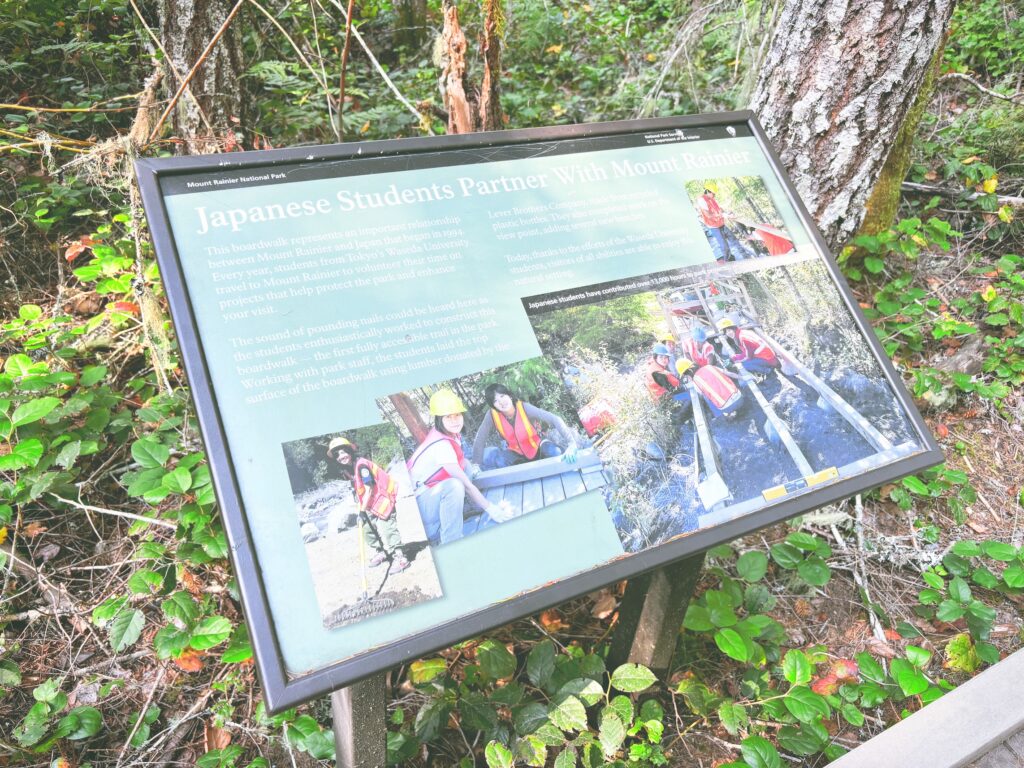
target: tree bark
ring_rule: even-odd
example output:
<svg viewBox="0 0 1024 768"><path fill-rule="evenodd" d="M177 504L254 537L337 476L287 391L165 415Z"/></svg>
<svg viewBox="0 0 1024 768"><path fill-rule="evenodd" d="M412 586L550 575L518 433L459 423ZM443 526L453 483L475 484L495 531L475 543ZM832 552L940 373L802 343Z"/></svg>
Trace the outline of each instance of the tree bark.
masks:
<svg viewBox="0 0 1024 768"><path fill-rule="evenodd" d="M864 216L865 205L877 181L901 126L914 104L935 52L945 37L954 0L787 0L776 28L775 36L751 104L831 249L837 250L857 231Z"/></svg>
<svg viewBox="0 0 1024 768"><path fill-rule="evenodd" d="M170 116L173 136L182 140L181 148L185 154L213 153L221 150L231 127L242 119L243 97L240 83L243 70L241 40L236 16L190 82L190 89L195 98L180 98ZM175 70L183 76L190 71L231 12L234 3L227 0L161 0L159 7L161 42ZM171 96L180 82L167 72L164 81Z"/></svg>
<svg viewBox="0 0 1024 768"><path fill-rule="evenodd" d="M501 9L500 0L486 0L484 22L480 45L483 62L483 74L481 88L475 87L468 74L466 56L468 45L460 25L456 6L446 0L443 9L444 19L441 85L445 109L448 114L447 132L451 134L501 129L504 122L499 96L501 43L500 43Z"/></svg>

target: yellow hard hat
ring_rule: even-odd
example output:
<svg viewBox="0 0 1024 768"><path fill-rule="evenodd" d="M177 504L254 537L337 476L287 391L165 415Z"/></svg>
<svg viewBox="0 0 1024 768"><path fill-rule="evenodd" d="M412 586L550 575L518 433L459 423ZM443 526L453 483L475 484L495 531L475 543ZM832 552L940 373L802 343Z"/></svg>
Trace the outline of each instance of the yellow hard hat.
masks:
<svg viewBox="0 0 1024 768"><path fill-rule="evenodd" d="M703 188L717 195L718 191L718 186L716 182L708 180L703 183Z"/></svg>
<svg viewBox="0 0 1024 768"><path fill-rule="evenodd" d="M723 318L717 322L717 326L718 330L723 331L728 328L735 327L735 323L731 319L727 318Z"/></svg>
<svg viewBox="0 0 1024 768"><path fill-rule="evenodd" d="M335 437L330 442L327 451L328 457L335 458L337 450L346 447L355 447L351 441L344 437Z"/></svg>
<svg viewBox="0 0 1024 768"><path fill-rule="evenodd" d="M675 342L675 336L669 332L665 332L658 336L658 340L664 343L671 342Z"/></svg>
<svg viewBox="0 0 1024 768"><path fill-rule="evenodd" d="M443 416L458 413L465 413L467 409L459 396L450 389L446 388L442 388L435 392L431 397L429 403L429 412L431 416Z"/></svg>
<svg viewBox="0 0 1024 768"><path fill-rule="evenodd" d="M678 358L675 365L677 373L681 375L685 373L694 366L694 363L688 359L684 358Z"/></svg>

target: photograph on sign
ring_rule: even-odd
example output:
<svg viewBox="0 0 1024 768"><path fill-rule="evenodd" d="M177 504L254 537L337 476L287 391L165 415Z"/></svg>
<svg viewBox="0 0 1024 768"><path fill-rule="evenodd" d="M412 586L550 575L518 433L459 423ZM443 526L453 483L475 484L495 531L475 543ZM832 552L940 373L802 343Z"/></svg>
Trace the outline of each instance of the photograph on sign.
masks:
<svg viewBox="0 0 1024 768"><path fill-rule="evenodd" d="M690 200L696 212L715 257L719 263L771 256L780 256L794 252L795 246L792 237L787 231L763 180L756 176L689 180L685 185Z"/></svg>
<svg viewBox="0 0 1024 768"><path fill-rule="evenodd" d="M284 443L282 447L309 569L325 628L330 629L443 596L438 576L412 493L396 430L390 424L381 424Z"/></svg>
<svg viewBox="0 0 1024 768"><path fill-rule="evenodd" d="M575 409L565 387L546 359L538 358L393 395L377 401L383 411L407 437L407 466L424 527L431 546L445 545L603 486L606 481L600 460L575 425Z"/></svg>
<svg viewBox="0 0 1024 768"><path fill-rule="evenodd" d="M752 122L735 115L727 120L680 119L360 145L139 162L140 183L208 450L270 705L275 709L545 607L739 535L934 462L939 454Z"/></svg>
<svg viewBox="0 0 1024 768"><path fill-rule="evenodd" d="M756 268L698 268L523 298L544 354L561 369L578 408L578 416L614 479L607 501L626 552L640 551L677 536L748 513L797 493L870 470L921 450L897 399L819 259L774 266L772 261L757 263Z"/></svg>

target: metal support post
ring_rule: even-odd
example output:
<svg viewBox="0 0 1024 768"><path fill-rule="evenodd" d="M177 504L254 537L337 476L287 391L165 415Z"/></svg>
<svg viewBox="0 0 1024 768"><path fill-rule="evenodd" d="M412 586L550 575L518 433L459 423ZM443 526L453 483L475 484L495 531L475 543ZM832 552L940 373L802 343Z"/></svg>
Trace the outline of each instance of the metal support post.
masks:
<svg viewBox="0 0 1024 768"><path fill-rule="evenodd" d="M385 673L379 673L345 688L336 691L331 694L331 700L337 764L338 768L386 768L386 734Z"/></svg>
<svg viewBox="0 0 1024 768"><path fill-rule="evenodd" d="M642 576L630 579L619 608L619 618L612 640L609 656L609 668L613 669L624 663L636 663L647 667L660 677L669 672L679 633L688 605L698 581L705 557L702 553Z"/></svg>

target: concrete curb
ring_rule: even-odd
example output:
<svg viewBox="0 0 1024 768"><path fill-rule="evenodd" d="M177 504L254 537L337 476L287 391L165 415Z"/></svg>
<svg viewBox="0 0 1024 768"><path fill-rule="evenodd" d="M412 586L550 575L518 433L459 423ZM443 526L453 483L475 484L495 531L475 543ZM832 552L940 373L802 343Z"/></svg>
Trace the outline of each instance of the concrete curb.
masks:
<svg viewBox="0 0 1024 768"><path fill-rule="evenodd" d="M830 764L830 768L878 768L897 764L902 768L959 768L978 758L1024 727L1024 708L1021 704L1021 694L1024 690L1024 649L1015 653L906 719L876 736Z"/></svg>

